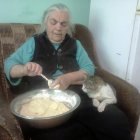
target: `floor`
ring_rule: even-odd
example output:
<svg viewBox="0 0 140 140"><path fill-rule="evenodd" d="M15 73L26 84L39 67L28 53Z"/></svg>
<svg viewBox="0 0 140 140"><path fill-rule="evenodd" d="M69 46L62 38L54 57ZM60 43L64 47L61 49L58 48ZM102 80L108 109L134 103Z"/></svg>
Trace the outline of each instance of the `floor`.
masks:
<svg viewBox="0 0 140 140"><path fill-rule="evenodd" d="M140 140L140 120L139 118L139 122L136 134L135 139L136 140Z"/></svg>

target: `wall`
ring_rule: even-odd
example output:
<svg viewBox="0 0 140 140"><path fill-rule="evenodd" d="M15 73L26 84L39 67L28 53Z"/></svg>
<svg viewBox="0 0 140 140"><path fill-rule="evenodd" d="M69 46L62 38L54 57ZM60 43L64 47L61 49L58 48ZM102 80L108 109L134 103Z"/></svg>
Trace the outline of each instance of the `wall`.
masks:
<svg viewBox="0 0 140 140"><path fill-rule="evenodd" d="M137 87L140 92L140 74L139 76L140 69L140 11L139 14L136 15L134 28L132 40L131 47L131 52L129 58L129 62L127 74L127 79L125 80L127 80L135 86Z"/></svg>
<svg viewBox="0 0 140 140"><path fill-rule="evenodd" d="M88 25L89 18L90 0L0 0L0 23L36 23L40 23L44 10L49 6L56 3L63 3L67 5L70 9L72 13L73 18L73 22L78 23L85 24L83 25Z"/></svg>
<svg viewBox="0 0 140 140"><path fill-rule="evenodd" d="M107 2L104 0L93 0L91 2L89 26L93 33L97 44L97 53L99 58L100 64L101 64L103 68L120 77L124 79L126 79L128 63L129 59L130 49L134 23L135 19L136 8L137 4L137 0L108 0Z"/></svg>

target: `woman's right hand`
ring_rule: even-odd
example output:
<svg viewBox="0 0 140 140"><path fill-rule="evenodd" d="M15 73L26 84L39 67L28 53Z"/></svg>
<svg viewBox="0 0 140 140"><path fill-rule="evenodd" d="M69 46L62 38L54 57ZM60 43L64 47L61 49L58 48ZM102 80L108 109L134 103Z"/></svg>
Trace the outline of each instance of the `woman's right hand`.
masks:
<svg viewBox="0 0 140 140"><path fill-rule="evenodd" d="M23 68L24 70L25 75L28 76L33 76L40 75L42 72L42 67L38 64L34 62L29 62L25 64Z"/></svg>
<svg viewBox="0 0 140 140"><path fill-rule="evenodd" d="M38 64L34 62L29 62L24 65L19 64L15 65L11 68L10 75L12 78L17 78L25 76L33 76L40 75L42 72L42 67Z"/></svg>

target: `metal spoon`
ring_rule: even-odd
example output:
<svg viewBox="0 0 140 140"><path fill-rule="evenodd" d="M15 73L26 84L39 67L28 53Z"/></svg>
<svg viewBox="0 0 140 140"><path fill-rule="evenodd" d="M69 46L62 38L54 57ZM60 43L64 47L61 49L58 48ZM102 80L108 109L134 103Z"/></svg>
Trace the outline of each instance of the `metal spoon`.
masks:
<svg viewBox="0 0 140 140"><path fill-rule="evenodd" d="M48 83L49 88L51 84L52 84L53 80L48 79L45 75L41 74L40 75L41 77L45 79Z"/></svg>
<svg viewBox="0 0 140 140"><path fill-rule="evenodd" d="M47 81L49 81L49 80L45 75L41 74L39 75Z"/></svg>
<svg viewBox="0 0 140 140"><path fill-rule="evenodd" d="M45 79L48 83L49 89L51 86L50 85L52 84L53 80L48 79L45 75L41 74L40 75L41 77ZM60 85L59 83L58 85L57 85L52 89L59 89Z"/></svg>

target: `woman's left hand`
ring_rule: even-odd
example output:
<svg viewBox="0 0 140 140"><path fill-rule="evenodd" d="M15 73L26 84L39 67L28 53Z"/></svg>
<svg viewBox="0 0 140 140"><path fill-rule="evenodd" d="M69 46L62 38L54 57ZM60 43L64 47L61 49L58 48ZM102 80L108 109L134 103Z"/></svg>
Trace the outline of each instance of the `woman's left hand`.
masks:
<svg viewBox="0 0 140 140"><path fill-rule="evenodd" d="M77 85L82 84L83 84L83 83L87 77L87 73L85 71L81 70L73 72L65 74L64 74L60 76L55 80L54 81L51 85L51 88L54 88L59 85L59 89L65 90L66 89L71 85L74 84L79 84Z"/></svg>
<svg viewBox="0 0 140 140"><path fill-rule="evenodd" d="M61 76L59 76L56 80L55 79L51 85L51 89L52 88L58 87L56 86L59 85L59 89L64 90L68 88L69 86L70 84L71 86L72 80L70 74L65 74Z"/></svg>

